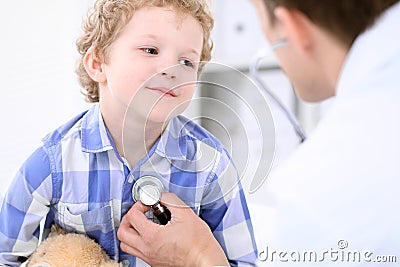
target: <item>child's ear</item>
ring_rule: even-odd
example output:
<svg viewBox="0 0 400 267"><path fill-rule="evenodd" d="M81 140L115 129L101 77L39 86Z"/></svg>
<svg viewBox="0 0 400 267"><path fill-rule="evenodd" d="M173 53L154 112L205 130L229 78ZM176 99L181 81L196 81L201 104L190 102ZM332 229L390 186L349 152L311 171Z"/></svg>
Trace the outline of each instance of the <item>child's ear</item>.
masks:
<svg viewBox="0 0 400 267"><path fill-rule="evenodd" d="M286 39L293 45L301 49L307 49L311 47L312 41L312 34L313 24L307 16L297 10L291 9L285 7L279 6L273 11L275 16L281 24L280 26L281 36Z"/></svg>
<svg viewBox="0 0 400 267"><path fill-rule="evenodd" d="M96 55L93 47L90 47L85 55L83 59L83 64L89 76L95 81L101 83L106 81L106 76L104 71L102 67L102 63L98 58Z"/></svg>

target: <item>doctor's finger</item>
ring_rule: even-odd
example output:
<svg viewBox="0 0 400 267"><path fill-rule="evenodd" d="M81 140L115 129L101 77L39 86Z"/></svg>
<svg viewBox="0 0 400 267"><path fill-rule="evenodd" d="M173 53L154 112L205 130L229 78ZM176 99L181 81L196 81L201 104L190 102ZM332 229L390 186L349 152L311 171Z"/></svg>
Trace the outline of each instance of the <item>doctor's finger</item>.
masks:
<svg viewBox="0 0 400 267"><path fill-rule="evenodd" d="M143 205L140 201L137 201L130 209L128 212L128 213L132 211L133 210L137 210L144 214L145 213L150 210L150 207L148 206Z"/></svg>
<svg viewBox="0 0 400 267"><path fill-rule="evenodd" d="M132 222L137 219L134 217L140 217L147 218L145 215L145 213L151 208L144 205L140 202L136 202L128 211L122 218L120 226L132 225ZM138 213L137 215L133 216L133 211L137 211Z"/></svg>
<svg viewBox="0 0 400 267"><path fill-rule="evenodd" d="M124 217L122 220L117 232L117 236L120 241L128 243L129 242L133 242L130 240L134 240L141 239L141 238L139 234L133 227L127 218Z"/></svg>
<svg viewBox="0 0 400 267"><path fill-rule="evenodd" d="M139 258L143 260L148 263L148 258L138 249L131 246L126 243L121 242L120 245L121 250L129 254ZM138 244L137 242L136 244Z"/></svg>
<svg viewBox="0 0 400 267"><path fill-rule="evenodd" d="M146 243L152 243L157 236L157 234L163 226L160 225L155 223L147 218L142 212L142 211L136 209L132 209L129 213L130 223L136 232L144 239Z"/></svg>
<svg viewBox="0 0 400 267"><path fill-rule="evenodd" d="M124 226L120 227L117 234L120 241L120 248L125 252L132 255L140 258L147 262L148 262L148 258L146 256L149 250L149 248L145 241L136 230L129 225L125 224Z"/></svg>

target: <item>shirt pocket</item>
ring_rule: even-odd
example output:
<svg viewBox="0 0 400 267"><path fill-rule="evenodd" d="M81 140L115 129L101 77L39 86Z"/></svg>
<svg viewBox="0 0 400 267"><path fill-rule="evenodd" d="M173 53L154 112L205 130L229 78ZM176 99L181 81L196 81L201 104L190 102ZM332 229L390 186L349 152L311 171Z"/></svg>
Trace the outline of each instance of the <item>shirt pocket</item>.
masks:
<svg viewBox="0 0 400 267"><path fill-rule="evenodd" d="M113 218L112 203L105 203L94 209L87 211L87 204L79 204L61 203L59 202L55 209L55 219L56 223L69 232L86 233L94 231L110 232L113 231Z"/></svg>

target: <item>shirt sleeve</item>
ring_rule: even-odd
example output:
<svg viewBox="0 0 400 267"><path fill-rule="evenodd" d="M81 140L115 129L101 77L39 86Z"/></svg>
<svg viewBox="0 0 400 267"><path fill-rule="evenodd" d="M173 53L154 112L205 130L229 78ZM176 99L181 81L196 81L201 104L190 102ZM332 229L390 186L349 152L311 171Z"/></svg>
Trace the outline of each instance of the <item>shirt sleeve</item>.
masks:
<svg viewBox="0 0 400 267"><path fill-rule="evenodd" d="M39 148L29 157L19 170L9 187L1 207L0 208L0 265L19 266L36 248L38 243L40 231L40 224L43 218L48 214L50 202L52 198L52 183L49 157L43 148Z"/></svg>
<svg viewBox="0 0 400 267"><path fill-rule="evenodd" d="M210 182L207 187L202 203L202 209L200 215L209 225L215 237L224 250L231 266L255 266L257 259L257 251L252 224L244 192L236 169L228 153L223 149L220 157L215 166L210 178Z"/></svg>

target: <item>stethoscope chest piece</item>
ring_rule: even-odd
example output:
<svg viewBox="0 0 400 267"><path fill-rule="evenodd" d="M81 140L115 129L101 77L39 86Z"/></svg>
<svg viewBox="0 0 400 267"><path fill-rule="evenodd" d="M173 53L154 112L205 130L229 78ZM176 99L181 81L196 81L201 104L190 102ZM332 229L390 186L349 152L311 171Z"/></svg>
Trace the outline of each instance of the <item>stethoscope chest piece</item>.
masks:
<svg viewBox="0 0 400 267"><path fill-rule="evenodd" d="M148 206L152 208L154 214L160 223L160 224L166 225L171 218L171 214L169 210L165 206L160 203L162 193L164 190L163 184L159 180L159 179L153 176L143 176L138 179L135 183L132 189L132 196L135 201L141 201L143 205Z"/></svg>

